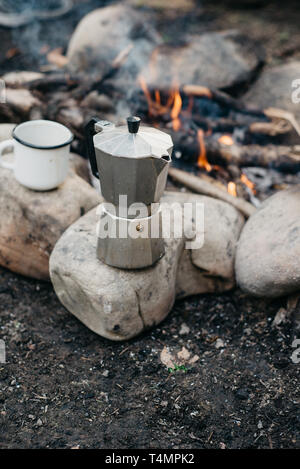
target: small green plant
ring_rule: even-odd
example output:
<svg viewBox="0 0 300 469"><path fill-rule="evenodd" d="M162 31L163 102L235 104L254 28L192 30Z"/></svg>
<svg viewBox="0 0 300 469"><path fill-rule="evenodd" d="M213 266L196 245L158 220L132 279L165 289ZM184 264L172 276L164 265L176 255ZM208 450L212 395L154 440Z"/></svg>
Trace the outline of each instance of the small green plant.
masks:
<svg viewBox="0 0 300 469"><path fill-rule="evenodd" d="M187 368L183 365L174 364L174 368L168 368L169 373L171 373L181 370L179 371L187 372Z"/></svg>

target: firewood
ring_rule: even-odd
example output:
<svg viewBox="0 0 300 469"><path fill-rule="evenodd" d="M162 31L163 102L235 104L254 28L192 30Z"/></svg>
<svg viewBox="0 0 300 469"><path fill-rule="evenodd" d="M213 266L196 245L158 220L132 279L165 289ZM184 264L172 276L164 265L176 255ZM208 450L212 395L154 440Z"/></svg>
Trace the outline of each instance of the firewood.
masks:
<svg viewBox="0 0 300 469"><path fill-rule="evenodd" d="M300 126L297 121L293 113L290 112L282 109L274 108L270 107L270 108L265 109L264 114L265 112L265 115L271 118L281 119L284 120L290 124L296 131L299 136L300 136Z"/></svg>
<svg viewBox="0 0 300 469"><path fill-rule="evenodd" d="M232 205L247 217L253 214L256 210L254 206L248 202L240 198L232 196L232 195L207 181L200 178L194 175L178 169L171 167L169 170L169 176L174 180L182 184L186 187L196 192L215 198L222 200Z"/></svg>
<svg viewBox="0 0 300 469"><path fill-rule="evenodd" d="M195 85L185 85L182 87L182 91L186 94L189 95L196 96L200 97L205 96L209 98L212 98L212 93L209 88L203 86Z"/></svg>
<svg viewBox="0 0 300 469"><path fill-rule="evenodd" d="M29 81L26 85L30 90L38 90L44 92L48 92L53 89L53 90L57 90L59 88L63 87L69 89L78 86L83 77L79 75L74 75L64 72L57 72L53 73L46 74L41 78Z"/></svg>
<svg viewBox="0 0 300 469"><path fill-rule="evenodd" d="M273 120L270 122L257 122L251 123L248 129L251 133L255 133L272 136L273 137L279 135L283 135L291 131L292 127L291 123L283 119L275 119L277 120Z"/></svg>
<svg viewBox="0 0 300 469"><path fill-rule="evenodd" d="M0 78L5 82L6 87L13 88L23 88L28 82L32 82L34 80L41 79L43 78L43 74L38 72L26 71L19 71L15 72L9 72L4 75Z"/></svg>
<svg viewBox="0 0 300 469"><path fill-rule="evenodd" d="M213 90L203 86L193 85L186 85L182 87L182 90L185 94L195 96L200 96L207 97L214 100L219 103L237 111L244 112L248 114L259 116L263 117L264 115L263 111L259 109L251 108L247 108L242 102L219 90Z"/></svg>
<svg viewBox="0 0 300 469"><path fill-rule="evenodd" d="M32 108L37 106L41 106L42 103L35 97L31 94L29 90L20 88L21 89L13 89L7 88L6 93L6 105L19 114L26 115Z"/></svg>
<svg viewBox="0 0 300 469"><path fill-rule="evenodd" d="M48 92L52 89L56 90L61 87L69 89L77 88L73 95L73 97L77 98L85 96L89 92L97 88L106 80L113 77L125 62L128 56L133 48L133 44L130 44L120 52L106 69L97 74L92 75L80 74L72 74L65 70L61 72L57 72L46 74L42 77L28 82L26 85L30 90L38 90Z"/></svg>
<svg viewBox="0 0 300 469"><path fill-rule="evenodd" d="M220 143L218 139L214 136L206 138L205 141L207 156L210 163L217 164L221 162L226 163L232 163L238 166L256 166L267 167L271 166L275 169L280 169L293 170L300 162L300 153L296 146L289 146L269 144L264 146L255 144L243 145L234 142L232 145L227 145Z"/></svg>

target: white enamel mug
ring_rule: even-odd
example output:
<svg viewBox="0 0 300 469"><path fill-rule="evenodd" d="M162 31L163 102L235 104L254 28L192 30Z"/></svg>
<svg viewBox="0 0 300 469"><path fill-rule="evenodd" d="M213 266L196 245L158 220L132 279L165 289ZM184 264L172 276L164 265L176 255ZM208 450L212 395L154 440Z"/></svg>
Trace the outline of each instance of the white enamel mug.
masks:
<svg viewBox="0 0 300 469"><path fill-rule="evenodd" d="M45 191L53 189L59 186L67 177L69 166L69 159L70 145L73 139L73 135L70 130L60 123L46 120L33 120L17 125L13 131L13 139L7 140L0 143L0 166L6 168L13 170L16 179L19 183L28 188L39 191ZM4 150L12 147L14 151L14 161L10 162L4 161L2 157Z"/></svg>

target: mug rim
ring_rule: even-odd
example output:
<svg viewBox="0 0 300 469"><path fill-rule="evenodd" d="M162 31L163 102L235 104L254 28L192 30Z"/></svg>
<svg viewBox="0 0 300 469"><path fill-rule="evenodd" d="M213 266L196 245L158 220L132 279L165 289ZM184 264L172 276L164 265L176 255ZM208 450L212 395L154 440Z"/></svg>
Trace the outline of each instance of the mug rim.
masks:
<svg viewBox="0 0 300 469"><path fill-rule="evenodd" d="M38 120L26 121L16 125L13 130L12 133L12 137L17 141L23 145L31 148L45 150L49 150L61 148L71 144L74 139L74 134L64 125L58 122L49 120L39 119ZM61 144L48 146L42 146L33 144L25 141L19 137L17 136L15 132L17 128L25 124L32 123L41 123L41 122L45 123L49 123L61 126L65 128L69 131L70 135L70 138L65 142Z"/></svg>

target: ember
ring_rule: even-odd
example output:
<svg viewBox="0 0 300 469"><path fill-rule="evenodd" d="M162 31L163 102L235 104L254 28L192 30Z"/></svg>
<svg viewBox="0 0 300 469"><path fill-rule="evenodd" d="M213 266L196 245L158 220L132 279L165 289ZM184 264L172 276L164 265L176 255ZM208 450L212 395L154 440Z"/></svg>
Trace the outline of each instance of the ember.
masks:
<svg viewBox="0 0 300 469"><path fill-rule="evenodd" d="M178 131L181 126L179 115L182 107L182 100L179 92L178 89L177 89L174 94L174 97L173 106L170 114L172 119L172 123L174 131Z"/></svg>
<svg viewBox="0 0 300 469"><path fill-rule="evenodd" d="M229 146L233 144L234 142L231 136L227 135L224 135L219 138L219 142L224 145L228 145Z"/></svg>
<svg viewBox="0 0 300 469"><path fill-rule="evenodd" d="M154 89L153 98L151 93L143 76L139 76L138 80L141 87L147 100L149 117L154 119L154 125L155 123L155 119L167 114L169 116L172 123L172 127L174 131L178 131L181 126L180 115L182 108L182 99L180 94L178 85L173 85L165 98L165 104L163 104L160 90Z"/></svg>
<svg viewBox="0 0 300 469"><path fill-rule="evenodd" d="M243 173L242 172L241 178L241 182L247 186L253 193L254 194L256 193L255 188L255 184L247 178L247 176Z"/></svg>
<svg viewBox="0 0 300 469"><path fill-rule="evenodd" d="M176 167L197 173L202 178L203 172L207 172L231 194L236 196L237 188L242 197L258 206L260 195L256 186L242 171L242 167L262 167L266 168L272 165L275 169L294 172L298 171L300 157L291 155L292 150L286 146L278 146L278 138L291 131L293 119L281 110L270 108L265 111L250 110L237 100L222 92L214 90L210 90L204 86L186 85L178 86L173 78L170 88L151 88L141 75L139 81L143 94L136 94L136 107L131 110L135 115L142 115L150 124L169 132L173 137L176 160L172 163Z"/></svg>
<svg viewBox="0 0 300 469"><path fill-rule="evenodd" d="M236 184L234 182L230 181L228 184L227 189L229 194L230 194L235 197L237 197L237 195Z"/></svg>

